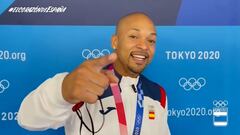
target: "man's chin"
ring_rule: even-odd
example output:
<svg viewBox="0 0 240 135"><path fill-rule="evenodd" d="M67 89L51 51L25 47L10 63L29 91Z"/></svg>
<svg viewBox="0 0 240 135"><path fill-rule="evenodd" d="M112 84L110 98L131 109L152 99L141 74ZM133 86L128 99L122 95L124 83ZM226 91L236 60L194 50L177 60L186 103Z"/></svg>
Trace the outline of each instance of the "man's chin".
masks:
<svg viewBox="0 0 240 135"><path fill-rule="evenodd" d="M145 66L143 67L129 67L129 70L135 74L139 74L144 70Z"/></svg>

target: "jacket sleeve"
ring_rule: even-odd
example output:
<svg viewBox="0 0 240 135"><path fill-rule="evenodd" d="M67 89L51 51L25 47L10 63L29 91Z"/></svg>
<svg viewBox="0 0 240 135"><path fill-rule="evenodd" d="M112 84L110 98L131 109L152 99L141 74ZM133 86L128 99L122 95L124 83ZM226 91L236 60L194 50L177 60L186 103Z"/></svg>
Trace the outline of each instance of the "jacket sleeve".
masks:
<svg viewBox="0 0 240 135"><path fill-rule="evenodd" d="M166 100L165 111L164 109L165 112L163 117L164 117L163 124L164 128L163 126L163 135L171 135L170 130L168 124L168 103L167 98L166 96Z"/></svg>
<svg viewBox="0 0 240 135"><path fill-rule="evenodd" d="M168 102L166 93L164 88L160 86L160 96L161 94L160 103L161 105L164 110L163 114L162 118L163 116L163 120L161 124L162 125L161 132L162 135L169 135L171 134L169 129L168 122Z"/></svg>
<svg viewBox="0 0 240 135"><path fill-rule="evenodd" d="M53 78L48 79L44 82L36 89L26 96L22 103L21 104L18 114L18 124L22 127L29 130L44 130L52 128L52 129L56 129L60 127L64 126L65 122L72 113L71 108L73 105L67 102L63 99L61 90L62 84L62 82L67 73L56 74Z"/></svg>

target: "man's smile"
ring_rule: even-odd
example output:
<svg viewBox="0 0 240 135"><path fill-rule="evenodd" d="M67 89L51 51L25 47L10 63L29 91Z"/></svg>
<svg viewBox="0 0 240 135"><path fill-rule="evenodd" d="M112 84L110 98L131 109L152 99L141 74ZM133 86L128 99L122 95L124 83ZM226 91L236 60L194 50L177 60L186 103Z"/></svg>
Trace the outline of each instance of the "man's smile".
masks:
<svg viewBox="0 0 240 135"><path fill-rule="evenodd" d="M136 51L132 52L131 51L130 55L132 59L133 59L136 64L140 65L145 64L149 57L148 53L144 52Z"/></svg>

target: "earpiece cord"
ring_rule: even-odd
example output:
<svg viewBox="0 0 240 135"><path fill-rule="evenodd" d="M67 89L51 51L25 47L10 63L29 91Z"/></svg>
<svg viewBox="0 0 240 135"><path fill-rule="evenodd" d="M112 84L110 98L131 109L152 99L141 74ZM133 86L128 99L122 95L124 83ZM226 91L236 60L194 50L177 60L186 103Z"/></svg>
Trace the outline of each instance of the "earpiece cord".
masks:
<svg viewBox="0 0 240 135"><path fill-rule="evenodd" d="M88 131L92 133L92 135L95 135L93 134L97 133L102 129L105 122L105 115L103 114L102 113L103 117L103 121L100 127L97 131L94 130L94 126L92 117L87 106L87 102L85 106L89 116L91 123L92 130L87 126L83 119L82 114L79 108L76 112L79 118L81 123L80 126L80 135L81 135L82 125L84 125L84 126ZM102 101L100 97L99 98L100 105L101 107L101 111L104 112L105 112L104 109Z"/></svg>
<svg viewBox="0 0 240 135"><path fill-rule="evenodd" d="M85 105L85 106L90 119L91 123L92 130L89 132L92 132L92 135L94 135L94 126L93 121L91 115L87 106L87 102Z"/></svg>

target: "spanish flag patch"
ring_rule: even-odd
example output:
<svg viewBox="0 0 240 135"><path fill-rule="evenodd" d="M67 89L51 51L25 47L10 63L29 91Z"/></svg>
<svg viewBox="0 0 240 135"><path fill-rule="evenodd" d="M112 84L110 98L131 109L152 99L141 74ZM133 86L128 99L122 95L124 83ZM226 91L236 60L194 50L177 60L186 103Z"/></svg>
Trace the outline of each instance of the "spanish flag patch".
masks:
<svg viewBox="0 0 240 135"><path fill-rule="evenodd" d="M149 113L149 119L154 120L155 118L155 112L151 111Z"/></svg>
<svg viewBox="0 0 240 135"><path fill-rule="evenodd" d="M155 119L155 115L154 106L150 105L152 106L148 106L149 113L148 114L149 119L154 120Z"/></svg>

